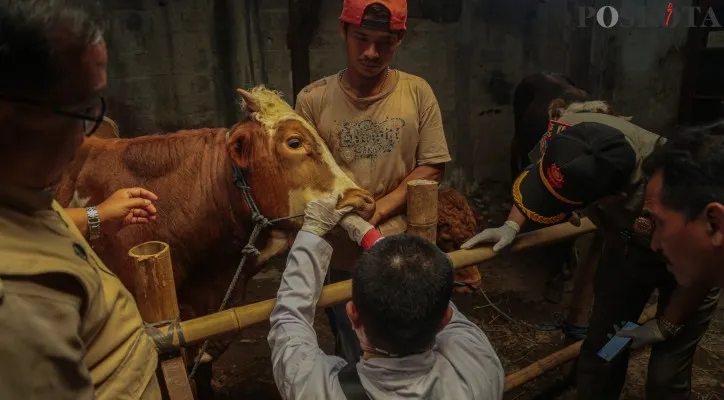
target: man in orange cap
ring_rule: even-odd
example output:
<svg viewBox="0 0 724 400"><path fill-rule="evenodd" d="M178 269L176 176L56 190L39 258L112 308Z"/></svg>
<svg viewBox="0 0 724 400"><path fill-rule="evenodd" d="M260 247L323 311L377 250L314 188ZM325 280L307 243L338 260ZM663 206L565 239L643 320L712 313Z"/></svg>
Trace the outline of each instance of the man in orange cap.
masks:
<svg viewBox="0 0 724 400"><path fill-rule="evenodd" d="M440 110L435 96L429 84L422 78L393 69L389 65L406 32L407 2L403 0L345 0L340 18L340 35L346 46L347 68L333 75L321 79L309 85L298 94L296 107L297 112L308 120L317 130L328 146L340 167L361 187L372 193L377 202L377 212L369 222L385 235L401 233L406 229L405 213L407 182L414 179L442 180L445 162L450 161ZM336 339L336 352L351 363L360 359L360 345L344 310L344 304L327 310ZM328 281L333 282L352 278L350 271L360 253L360 247L347 237L329 237L334 250Z"/></svg>

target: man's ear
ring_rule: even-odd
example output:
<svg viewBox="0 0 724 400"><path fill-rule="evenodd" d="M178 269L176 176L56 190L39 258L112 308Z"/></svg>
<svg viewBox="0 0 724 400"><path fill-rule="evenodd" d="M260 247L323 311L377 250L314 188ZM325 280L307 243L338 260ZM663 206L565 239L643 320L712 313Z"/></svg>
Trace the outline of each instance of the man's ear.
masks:
<svg viewBox="0 0 724 400"><path fill-rule="evenodd" d="M241 129L237 129L229 138L226 144L227 152L236 166L241 169L245 169L249 166L249 162L251 150L249 147L251 144L249 139L251 133L249 130Z"/></svg>
<svg viewBox="0 0 724 400"><path fill-rule="evenodd" d="M400 46L402 44L403 40L404 36L405 38L406 31L402 30L404 31L399 32L398 35L398 40L396 46Z"/></svg>
<svg viewBox="0 0 724 400"><path fill-rule="evenodd" d="M351 301L347 301L345 309L347 314L354 329L358 329L362 326L359 320L359 315L355 306L353 302Z"/></svg>
<svg viewBox="0 0 724 400"><path fill-rule="evenodd" d="M442 330L450 321L452 317L453 313L452 307L448 305L440 325L438 329L438 332Z"/></svg>
<svg viewBox="0 0 724 400"><path fill-rule="evenodd" d="M724 206L720 203L709 203L705 209L706 221L708 225L709 233L713 245L718 247L720 246L724 246Z"/></svg>

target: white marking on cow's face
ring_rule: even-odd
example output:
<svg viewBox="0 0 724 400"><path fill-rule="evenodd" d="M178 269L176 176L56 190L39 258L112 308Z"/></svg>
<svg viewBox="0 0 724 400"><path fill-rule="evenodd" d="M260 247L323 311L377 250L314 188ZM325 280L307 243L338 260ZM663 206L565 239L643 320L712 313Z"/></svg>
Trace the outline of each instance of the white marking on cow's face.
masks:
<svg viewBox="0 0 724 400"><path fill-rule="evenodd" d="M262 86L258 86L249 93L250 98L244 98L249 103L253 103L253 107L247 107L247 111L251 112L251 118L261 124L270 142L274 140L277 128L281 122L292 120L300 122L320 146L322 162L331 172L334 177L334 181L330 192L321 192L317 190L305 189L294 189L289 191L289 214L294 215L303 213L305 205L310 201L330 194L337 196L343 194L347 189L360 188L342 170L334 159L326 144L315 128L289 106L278 93L267 89Z"/></svg>
<svg viewBox="0 0 724 400"><path fill-rule="evenodd" d="M67 207L68 208L85 208L88 203L90 199L90 197L81 198L77 189L73 192L73 197Z"/></svg>

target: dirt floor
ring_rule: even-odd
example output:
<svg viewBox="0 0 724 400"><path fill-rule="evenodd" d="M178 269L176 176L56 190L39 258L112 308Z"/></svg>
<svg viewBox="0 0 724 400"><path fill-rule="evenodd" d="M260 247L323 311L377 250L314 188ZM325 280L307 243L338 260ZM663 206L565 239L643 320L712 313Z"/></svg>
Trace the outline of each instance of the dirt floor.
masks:
<svg viewBox="0 0 724 400"><path fill-rule="evenodd" d="M545 284L548 278L560 268L560 263L550 259L550 251L543 249L499 258L480 266L484 282L484 289L491 301L515 319L534 324L550 324L562 315L567 303L566 296L561 304L553 304L544 300ZM270 327L266 324L245 330L237 341L214 366L214 385L219 399L280 399L272 375L269 348L265 338ZM509 322L492 308L480 294L455 295L453 300L464 314L479 325L492 341L508 374L526 366L562 348L563 337L560 331L539 331L514 322ZM724 309L720 309L706 336L700 345L695 358L693 390L695 399L724 399ZM506 393L505 399L576 399L574 390L550 390L563 379L561 369L556 369L521 387ZM502 223L511 204L502 186L473 198L472 202L480 214L481 226ZM278 287L284 260L279 260L250 282L248 298L253 302L273 297ZM648 353L641 352L633 356L629 368L627 382L622 399L643 399ZM320 344L327 353L332 353L332 339L325 313L319 312L315 324Z"/></svg>

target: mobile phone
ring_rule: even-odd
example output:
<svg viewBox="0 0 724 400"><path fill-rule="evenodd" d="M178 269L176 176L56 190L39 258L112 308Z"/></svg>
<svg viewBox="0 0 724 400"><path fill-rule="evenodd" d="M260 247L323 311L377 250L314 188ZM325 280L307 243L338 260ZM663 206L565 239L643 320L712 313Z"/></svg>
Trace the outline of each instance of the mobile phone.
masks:
<svg viewBox="0 0 724 400"><path fill-rule="evenodd" d="M632 340L631 338L622 337L618 336L613 336L606 344L597 354L601 358L605 360L610 362L618 355L629 345ZM636 323L632 322L628 322L620 329L625 330L631 330L640 326Z"/></svg>

